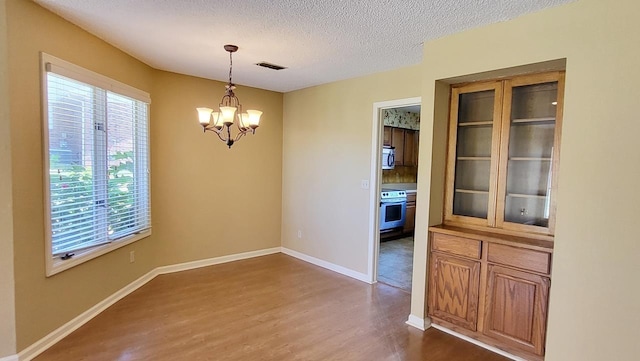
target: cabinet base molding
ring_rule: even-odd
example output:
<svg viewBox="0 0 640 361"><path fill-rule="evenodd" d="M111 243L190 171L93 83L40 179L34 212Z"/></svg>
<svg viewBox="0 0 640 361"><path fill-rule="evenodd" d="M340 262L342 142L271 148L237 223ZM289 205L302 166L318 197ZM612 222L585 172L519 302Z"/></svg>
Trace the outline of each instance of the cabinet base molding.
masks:
<svg viewBox="0 0 640 361"><path fill-rule="evenodd" d="M406 324L416 328L423 331L424 331L432 326L430 318L424 318L424 319L414 315L410 314L407 321L406 320Z"/></svg>
<svg viewBox="0 0 640 361"><path fill-rule="evenodd" d="M472 338L449 329L443 326L433 323L432 322L431 327L432 327L446 333L474 344L478 346L498 354L513 360L518 361L527 361L526 359L516 356L505 351L492 346Z"/></svg>

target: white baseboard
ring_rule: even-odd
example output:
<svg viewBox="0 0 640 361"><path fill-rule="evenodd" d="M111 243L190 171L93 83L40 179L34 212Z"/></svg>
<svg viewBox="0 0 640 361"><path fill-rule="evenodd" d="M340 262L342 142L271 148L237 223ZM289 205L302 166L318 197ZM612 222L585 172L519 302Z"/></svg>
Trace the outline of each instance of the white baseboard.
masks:
<svg viewBox="0 0 640 361"><path fill-rule="evenodd" d="M199 268L219 264L256 257L273 254L281 252L281 246L272 248L235 254L224 256L200 260L178 264L159 267L155 269L158 274L164 274L177 272Z"/></svg>
<svg viewBox="0 0 640 361"><path fill-rule="evenodd" d="M442 326L436 324L432 324L433 327L441 331L469 342L488 350L508 358L517 361L527 361L527 360L511 354L505 351L489 345L479 341L451 330Z"/></svg>
<svg viewBox="0 0 640 361"><path fill-rule="evenodd" d="M370 284L372 283L369 276L365 274L325 261L290 249L281 246L281 252L288 255L310 263L330 270L344 275L366 283Z"/></svg>
<svg viewBox="0 0 640 361"><path fill-rule="evenodd" d="M424 319L420 317L410 314L406 323L407 324L423 331L431 327L431 323L430 319Z"/></svg>
<svg viewBox="0 0 640 361"><path fill-rule="evenodd" d="M277 253L281 251L280 246L275 248L253 251L237 254L207 259L167 266L157 267L100 302L81 314L44 337L15 355L0 359L0 361L30 361L56 343L83 325L106 309L159 275L192 269L239 260Z"/></svg>
<svg viewBox="0 0 640 361"><path fill-rule="evenodd" d="M116 292L60 327L49 334L23 350L18 355L20 361L30 361L56 343L83 325L106 309L145 284L157 276L156 268Z"/></svg>

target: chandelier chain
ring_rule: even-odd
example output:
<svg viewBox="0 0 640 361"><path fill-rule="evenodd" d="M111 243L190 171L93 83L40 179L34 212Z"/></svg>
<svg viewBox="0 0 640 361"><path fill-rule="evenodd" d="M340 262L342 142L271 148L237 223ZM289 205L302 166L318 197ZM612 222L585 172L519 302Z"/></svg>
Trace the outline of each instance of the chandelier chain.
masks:
<svg viewBox="0 0 640 361"><path fill-rule="evenodd" d="M229 83L231 86L232 82L232 54L234 53L230 52L229 51L230 61L229 78Z"/></svg>

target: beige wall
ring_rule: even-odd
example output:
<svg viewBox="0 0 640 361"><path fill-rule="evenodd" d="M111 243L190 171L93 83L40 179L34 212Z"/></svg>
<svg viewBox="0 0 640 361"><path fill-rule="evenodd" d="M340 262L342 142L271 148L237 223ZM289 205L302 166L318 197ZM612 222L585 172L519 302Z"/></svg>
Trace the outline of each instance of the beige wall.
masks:
<svg viewBox="0 0 640 361"><path fill-rule="evenodd" d="M282 94L248 87L238 87L236 94L245 108L262 110L264 114L255 135L246 135L230 149L213 133L204 134L197 120L196 106L216 107L225 90L223 83L160 71L155 71L154 78L152 112L152 212L155 240L159 248L159 265L165 265L280 246L282 171Z"/></svg>
<svg viewBox="0 0 640 361"><path fill-rule="evenodd" d="M244 105L264 110L263 119L257 135L245 137L230 150L212 134L203 135L197 121L196 106L217 106L224 91L222 83L155 70L29 1L7 0L8 24L10 114L12 147L0 155L1 167L8 166L5 157L12 156L13 171L1 174L2 192L13 186L13 214L14 238L15 276L8 279L15 282L17 349L22 350L129 283L158 266L280 246L282 151L282 94L253 88L239 87L237 93ZM151 140L152 236L50 277L45 277L44 260L42 124L40 109L41 94L39 64L39 51L47 53L151 93ZM130 250L136 251L136 262L129 263ZM7 286L9 290L1 296L11 298L12 286ZM13 306L7 308L7 318L13 315ZM6 246L3 233L0 248ZM3 215L0 222L11 221Z"/></svg>
<svg viewBox="0 0 640 361"><path fill-rule="evenodd" d="M0 171L0 209L0 357L16 354L15 316L14 293L13 246L13 226L11 184L11 158L8 77L8 67L6 13L5 1L1 1L0 6Z"/></svg>
<svg viewBox="0 0 640 361"><path fill-rule="evenodd" d="M361 189L361 180L370 178L371 164L373 103L383 101L420 96L420 66L413 66L393 71L322 85L288 93L284 96L283 189L282 246L364 274L367 274L368 254L369 212L371 202L370 191ZM301 238L296 237L298 229L303 233Z"/></svg>
<svg viewBox="0 0 640 361"><path fill-rule="evenodd" d="M436 80L556 59L566 58L566 85L558 200L556 239L554 254L546 361L582 360L636 360L640 352L637 336L640 331L640 291L638 285L640 243L634 227L640 214L640 192L636 191L640 168L640 150L637 146L640 122L636 111L640 73L637 63L640 56L640 27L636 18L640 11L640 3L630 0L611 2L582 0L509 21L468 31L427 43L424 47L420 165L418 193L423 196L429 188L441 188L439 184L430 184L432 164L442 161L444 154L439 146L431 147L424 139L439 139L444 136L440 121L432 117ZM418 198L417 239L425 239L428 215L433 223L440 222L442 192L432 192L432 199ZM424 303L417 303L414 297L412 312L424 311ZM423 273L418 281L425 282Z"/></svg>
<svg viewBox="0 0 640 361"><path fill-rule="evenodd" d="M135 243L48 278L45 277L43 207L43 176L41 98L39 52L43 51L143 90L150 93L152 86L152 69L95 37L81 30L29 1L19 0L7 0L8 24L10 106L13 173L13 204L17 346L18 350L23 349L148 271L154 267L150 238ZM136 249L136 263L129 263L129 251Z"/></svg>

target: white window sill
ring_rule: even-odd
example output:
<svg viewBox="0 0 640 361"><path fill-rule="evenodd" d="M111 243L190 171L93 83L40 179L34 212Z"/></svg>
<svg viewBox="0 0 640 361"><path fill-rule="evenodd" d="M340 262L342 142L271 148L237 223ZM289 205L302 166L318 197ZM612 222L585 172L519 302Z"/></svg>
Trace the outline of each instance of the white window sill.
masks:
<svg viewBox="0 0 640 361"><path fill-rule="evenodd" d="M75 252L75 255L71 258L66 260L62 260L58 257L54 258L49 258L47 261L47 265L46 276L49 277L78 265L132 243L144 238L148 237L152 234L150 229L144 232L132 235L116 241L89 249Z"/></svg>

